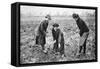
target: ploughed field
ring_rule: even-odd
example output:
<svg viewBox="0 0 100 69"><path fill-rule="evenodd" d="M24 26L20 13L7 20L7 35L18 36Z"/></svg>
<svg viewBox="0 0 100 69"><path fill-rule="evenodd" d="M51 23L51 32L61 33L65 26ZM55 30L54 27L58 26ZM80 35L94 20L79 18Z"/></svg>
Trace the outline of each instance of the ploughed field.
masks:
<svg viewBox="0 0 100 69"><path fill-rule="evenodd" d="M68 61L85 60L90 60L95 59L95 18L93 17L82 17L83 19L87 24L89 28L90 29L88 38L87 42L86 51L86 56L81 55L81 57L79 58L77 57L79 49L79 40L80 42L79 38L80 38L79 34L79 30L74 20L70 17L63 17L57 16L59 17L52 17L52 21L50 22L47 30L48 32L46 37L46 41L45 48L47 52L48 53L44 53L42 50L41 46L37 45L35 45L35 36L36 30L42 20L43 17L31 17L21 18L21 22L20 27L21 25L20 33L21 37L20 44L20 51L21 49L20 56L20 60L22 64L27 63L36 63L47 62L51 62ZM54 54L56 53L52 50L53 46L53 41L51 32L52 26L53 23L57 23L61 26L58 28L60 28L64 35L65 43L64 48L65 46L64 52L65 50L65 57L62 57L58 54Z"/></svg>

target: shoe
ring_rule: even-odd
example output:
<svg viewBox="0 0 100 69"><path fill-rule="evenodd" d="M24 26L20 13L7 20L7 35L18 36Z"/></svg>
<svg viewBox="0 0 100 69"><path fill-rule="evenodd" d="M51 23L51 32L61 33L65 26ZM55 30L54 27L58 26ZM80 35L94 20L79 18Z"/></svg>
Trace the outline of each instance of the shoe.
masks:
<svg viewBox="0 0 100 69"><path fill-rule="evenodd" d="M84 53L83 52L82 56L86 57L86 54Z"/></svg>
<svg viewBox="0 0 100 69"><path fill-rule="evenodd" d="M75 58L80 58L81 55L80 54L76 56L78 57Z"/></svg>

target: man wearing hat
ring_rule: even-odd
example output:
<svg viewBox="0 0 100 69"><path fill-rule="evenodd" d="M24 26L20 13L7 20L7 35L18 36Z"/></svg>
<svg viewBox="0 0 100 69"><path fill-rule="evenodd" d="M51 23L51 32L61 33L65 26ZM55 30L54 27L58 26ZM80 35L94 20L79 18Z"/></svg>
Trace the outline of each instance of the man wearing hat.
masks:
<svg viewBox="0 0 100 69"><path fill-rule="evenodd" d="M44 46L46 42L46 37L45 39L46 35L46 31L50 20L51 20L51 16L50 15L46 15L45 18L46 19L42 21L39 26L37 31L36 40L36 44L41 45L43 50L44 50Z"/></svg>
<svg viewBox="0 0 100 69"><path fill-rule="evenodd" d="M81 54L85 55L86 53L86 43L89 33L89 29L86 24L79 16L79 15L74 13L72 16L75 20L78 27L80 31L80 41L79 45L80 43L79 50L79 57ZM83 53L82 51L83 49Z"/></svg>
<svg viewBox="0 0 100 69"><path fill-rule="evenodd" d="M54 42L55 41L53 49L55 52L60 52L61 55L64 55L64 38L63 34L59 28L58 29L59 25L55 23L53 26L52 32L53 38Z"/></svg>

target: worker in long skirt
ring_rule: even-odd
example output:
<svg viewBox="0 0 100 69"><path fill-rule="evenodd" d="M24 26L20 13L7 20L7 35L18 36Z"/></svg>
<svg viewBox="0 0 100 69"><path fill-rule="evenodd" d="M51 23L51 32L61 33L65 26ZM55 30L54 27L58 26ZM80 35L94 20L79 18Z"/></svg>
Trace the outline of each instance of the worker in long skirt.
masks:
<svg viewBox="0 0 100 69"><path fill-rule="evenodd" d="M42 21L38 27L36 37L36 44L43 46L42 47L43 52L45 49L44 47L46 43L46 37L48 25L51 19L51 17L48 13L48 15L46 15L44 20Z"/></svg>

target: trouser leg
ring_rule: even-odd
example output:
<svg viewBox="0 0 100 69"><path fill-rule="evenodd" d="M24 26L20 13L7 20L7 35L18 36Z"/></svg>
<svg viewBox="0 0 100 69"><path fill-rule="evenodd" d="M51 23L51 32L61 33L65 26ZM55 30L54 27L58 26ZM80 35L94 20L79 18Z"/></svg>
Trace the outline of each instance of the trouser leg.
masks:
<svg viewBox="0 0 100 69"><path fill-rule="evenodd" d="M83 53L84 55L86 52L86 44L87 38L89 33L87 32L83 34L80 41L80 48L79 53L81 53L83 49Z"/></svg>
<svg viewBox="0 0 100 69"><path fill-rule="evenodd" d="M40 45L42 46L42 50L46 49L44 48L44 44Z"/></svg>
<svg viewBox="0 0 100 69"><path fill-rule="evenodd" d="M56 52L58 52L58 46L57 41L55 44L54 42L54 46L53 50Z"/></svg>
<svg viewBox="0 0 100 69"><path fill-rule="evenodd" d="M87 38L86 38L84 43L83 46L83 54L87 53L86 52L86 44Z"/></svg>
<svg viewBox="0 0 100 69"><path fill-rule="evenodd" d="M79 49L79 53L83 52L82 51L82 46L80 46Z"/></svg>
<svg viewBox="0 0 100 69"><path fill-rule="evenodd" d="M42 41L41 46L42 44L42 49L45 50L46 38L44 37L42 37L41 43Z"/></svg>
<svg viewBox="0 0 100 69"><path fill-rule="evenodd" d="M39 37L37 35L36 37L36 44L38 44L38 41Z"/></svg>

